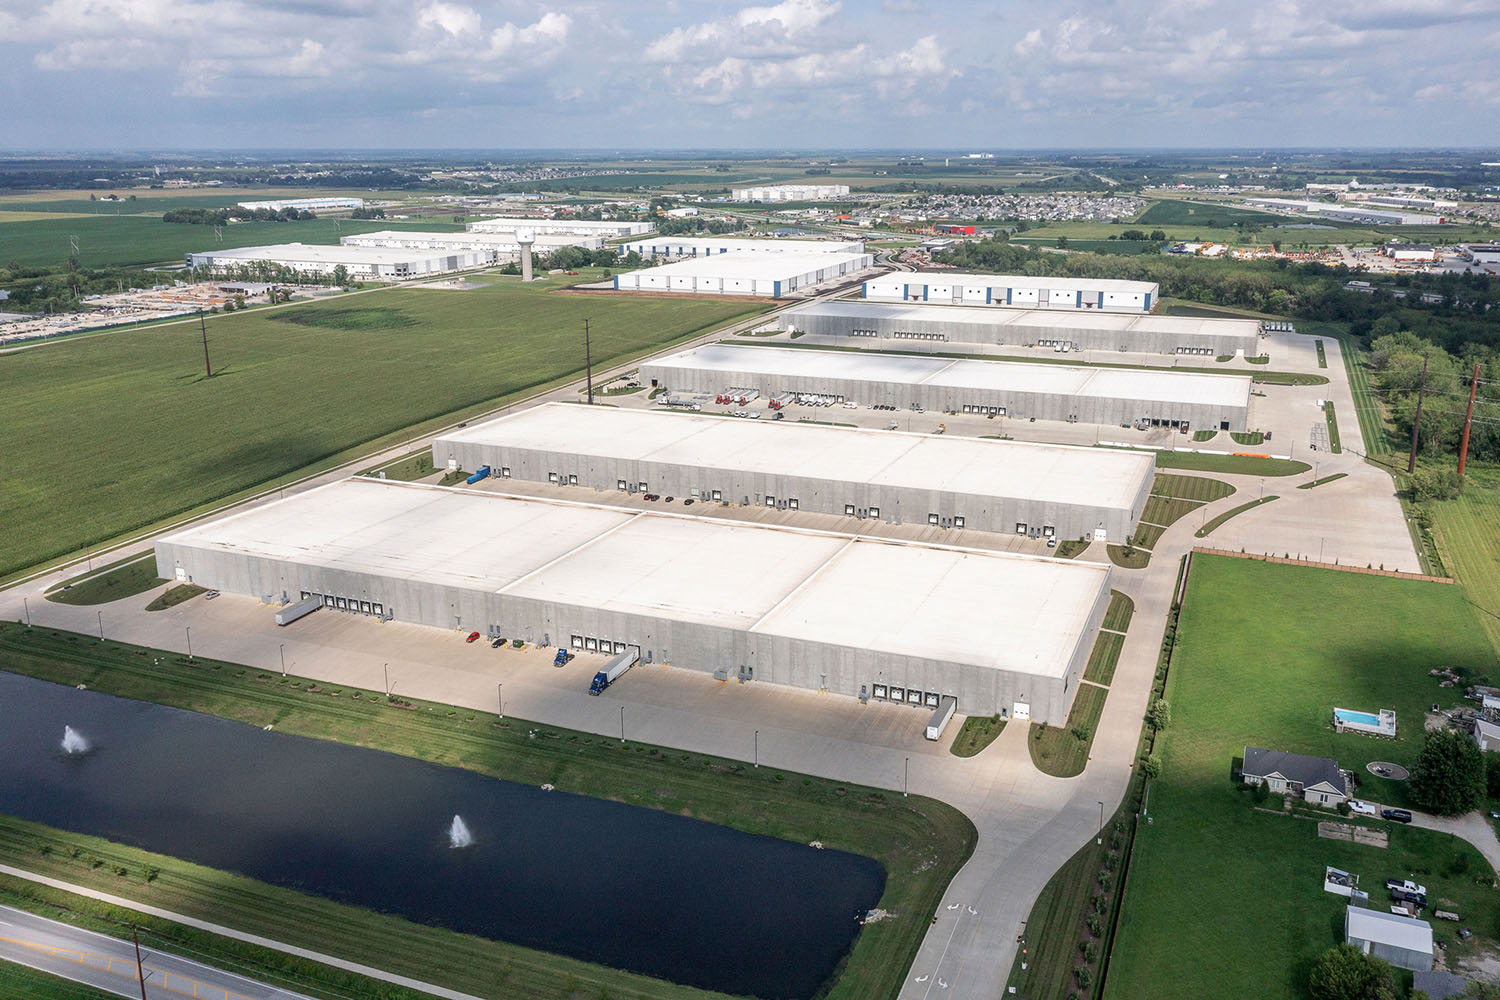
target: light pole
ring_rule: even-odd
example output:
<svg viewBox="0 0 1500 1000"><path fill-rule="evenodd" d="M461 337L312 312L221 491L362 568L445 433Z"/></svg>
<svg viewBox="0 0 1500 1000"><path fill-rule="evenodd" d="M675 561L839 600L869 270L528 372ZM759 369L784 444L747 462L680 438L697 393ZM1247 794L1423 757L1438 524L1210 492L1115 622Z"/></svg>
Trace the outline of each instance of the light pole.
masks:
<svg viewBox="0 0 1500 1000"><path fill-rule="evenodd" d="M191 644L191 632L190 627L185 627L186 636L188 651L189 660L193 659Z"/></svg>
<svg viewBox="0 0 1500 1000"><path fill-rule="evenodd" d="M758 728L754 734L754 766L758 769Z"/></svg>
<svg viewBox="0 0 1500 1000"><path fill-rule="evenodd" d="M388 662L383 663L383 669L387 698L389 701L391 694L388 667Z"/></svg>
<svg viewBox="0 0 1500 1000"><path fill-rule="evenodd" d="M104 639L104 635L102 623L102 610L97 611L99 628L99 636L101 643Z"/></svg>
<svg viewBox="0 0 1500 1000"><path fill-rule="evenodd" d="M280 643L280 648L281 670L284 679L287 675L284 653L284 643Z"/></svg>
<svg viewBox="0 0 1500 1000"><path fill-rule="evenodd" d="M908 797L909 761L909 756L904 759L903 790L903 796Z"/></svg>
<svg viewBox="0 0 1500 1000"><path fill-rule="evenodd" d="M1098 834L1097 844L1102 845L1102 832L1104 824L1104 805L1102 801L1098 802L1100 810L1099 835Z"/></svg>
<svg viewBox="0 0 1500 1000"><path fill-rule="evenodd" d="M503 683L497 682L497 693L499 708L499 718L504 718L503 703Z"/></svg>
<svg viewBox="0 0 1500 1000"><path fill-rule="evenodd" d="M29 615L29 603L26 598L23 598L23 605L25 612L27 628L31 628L31 621Z"/></svg>
<svg viewBox="0 0 1500 1000"><path fill-rule="evenodd" d="M622 744L626 741L625 740L624 706L620 706L620 719L621 735L620 740Z"/></svg>

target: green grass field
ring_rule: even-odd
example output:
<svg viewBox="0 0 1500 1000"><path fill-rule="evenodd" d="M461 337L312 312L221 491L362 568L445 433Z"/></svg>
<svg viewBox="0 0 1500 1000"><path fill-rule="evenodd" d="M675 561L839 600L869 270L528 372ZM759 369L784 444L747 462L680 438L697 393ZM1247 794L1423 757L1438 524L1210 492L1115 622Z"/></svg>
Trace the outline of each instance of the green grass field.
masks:
<svg viewBox="0 0 1500 1000"><path fill-rule="evenodd" d="M1158 451L1156 455L1158 468L1180 469L1180 470L1269 477L1277 477L1295 475L1311 470L1311 466L1301 461L1275 458L1260 458L1232 455L1212 455L1181 451Z"/></svg>
<svg viewBox="0 0 1500 1000"><path fill-rule="evenodd" d="M1101 624L1101 628L1123 633L1127 631L1134 613L1134 603L1132 599L1120 591L1111 591L1111 599Z"/></svg>
<svg viewBox="0 0 1500 1000"><path fill-rule="evenodd" d="M1199 538L1206 537L1229 520L1264 504L1272 502L1279 498L1275 494L1247 502L1217 515L1201 526L1195 534Z"/></svg>
<svg viewBox="0 0 1500 1000"><path fill-rule="evenodd" d="M1346 371L1355 405L1356 415L1367 458L1377 460L1386 459L1395 451L1392 442L1394 428L1385 416L1373 386L1368 365L1362 349L1355 339L1346 335L1335 337L1339 341Z"/></svg>
<svg viewBox="0 0 1500 1000"><path fill-rule="evenodd" d="M71 251L71 239L77 237L79 263L87 267L183 261L185 253L221 248L299 242L306 244L337 244L340 236L402 227L402 222L319 219L284 223L262 222L236 223L223 227L223 241L216 240L212 226L164 223L159 216L111 215L81 216L70 218L0 223L0 262L15 262L24 266L63 266ZM445 231L462 230L462 226L449 223L423 222L419 229Z"/></svg>
<svg viewBox="0 0 1500 1000"><path fill-rule="evenodd" d="M217 316L207 326L215 377L205 380L197 323L74 340L0 356L0 454L7 455L6 488L0 492L0 576L307 468L416 426L441 426L448 414L477 412L580 374L583 322L591 318L595 367L643 354L766 307L751 303L560 293L555 279L526 285L499 280L471 292L394 288L281 310Z"/></svg>
<svg viewBox="0 0 1500 1000"><path fill-rule="evenodd" d="M994 716L967 717L964 723L950 747L950 751L953 755L961 757L971 757L977 755L992 743L1003 732L1007 721Z"/></svg>
<svg viewBox="0 0 1500 1000"><path fill-rule="evenodd" d="M1429 503L1433 516L1433 532L1441 558L1467 594L1482 626L1496 648L1500 650L1500 527L1500 468L1471 462L1467 467L1464 494L1457 500Z"/></svg>
<svg viewBox="0 0 1500 1000"><path fill-rule="evenodd" d="M1028 735L1028 742L1033 763L1041 772L1057 777L1072 777L1082 773L1108 693L1106 688L1087 683L1080 683L1065 725L1060 726L1032 723ZM1113 656L1102 669L1112 675L1119 649L1114 642L1105 644L1114 647ZM1118 636L1100 636L1100 640L1119 640Z"/></svg>
<svg viewBox="0 0 1500 1000"><path fill-rule="evenodd" d="M72 605L95 605L107 603L147 591L165 582L157 577L154 555L149 554L123 563L112 570L94 575L85 574L59 585L45 595L47 599L56 603Z"/></svg>
<svg viewBox="0 0 1500 1000"><path fill-rule="evenodd" d="M1242 222L1267 226L1271 226L1283 221L1283 217L1270 213L1225 204L1193 202L1173 199L1157 201L1148 207L1136 220L1137 226L1195 225L1215 222L1224 226L1232 226Z"/></svg>
<svg viewBox="0 0 1500 1000"><path fill-rule="evenodd" d="M1311 820L1259 813L1230 780L1231 764L1250 745L1332 757L1367 780L1362 793L1380 801L1399 801L1400 787L1367 774L1364 765L1377 758L1411 766L1420 747L1423 711L1431 702L1457 700L1426 675L1430 667L1461 664L1500 677L1500 661L1458 587L1230 558L1195 556L1167 688L1173 719L1156 744L1165 769L1149 790L1150 826L1142 826L1124 893L1124 910L1107 983L1108 998L1182 1000L1221 995L1226 984L1259 1000L1302 1000L1309 963L1341 938L1342 900L1321 890L1324 864L1357 873L1377 901L1384 878L1411 872L1425 881L1434 899L1449 898L1477 936L1469 945L1455 942L1454 925L1433 922L1451 957L1494 941L1500 912L1489 866L1472 849L1445 835L1373 821L1391 830L1389 850L1319 838ZM1387 740L1333 732L1329 717L1334 706L1370 710L1392 707L1398 714L1399 739ZM1458 855L1467 857L1468 873L1448 875Z"/></svg>
<svg viewBox="0 0 1500 1000"><path fill-rule="evenodd" d="M41 1000L112 1000L118 995L5 961L0 959L0 996ZM122 988L130 986L133 980L121 979Z"/></svg>
<svg viewBox="0 0 1500 1000"><path fill-rule="evenodd" d="M551 783L563 790L675 813L804 844L814 840L881 860L889 876L880 905L897 916L865 927L827 1000L894 996L948 882L973 849L976 831L965 816L943 803L727 760L578 733L470 711L448 716L449 706L416 702L416 712L393 709L372 692L321 689L220 661L184 658L139 647L0 622L0 669L221 716L287 733L387 750L526 784ZM133 873L155 864L161 876L148 882L136 875L124 896L496 999L563 995L562 974L573 969L592 998L604 987L614 996L690 997L704 994L571 960L440 931L167 859L149 861L135 849L113 846ZM25 854L27 867L56 866L70 880L103 887L119 884L108 868L96 872L61 850L39 854L28 831L10 821L11 838L0 837L0 856ZM513 964L514 977L497 974Z"/></svg>

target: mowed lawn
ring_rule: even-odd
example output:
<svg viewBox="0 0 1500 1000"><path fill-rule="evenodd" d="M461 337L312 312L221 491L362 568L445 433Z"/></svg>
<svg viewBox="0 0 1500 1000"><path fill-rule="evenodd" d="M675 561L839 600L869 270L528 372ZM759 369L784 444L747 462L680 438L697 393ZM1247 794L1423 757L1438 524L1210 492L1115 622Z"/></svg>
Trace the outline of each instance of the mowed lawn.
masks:
<svg viewBox="0 0 1500 1000"><path fill-rule="evenodd" d="M402 227L401 222L318 219L299 222L250 222L225 225L221 241L210 225L167 223L158 215L79 215L70 217L33 219L26 221L0 221L0 263L15 262L24 266L62 266L72 251L72 242L76 237L79 261L85 268L181 261L187 253L216 249L297 242L308 244L337 244L341 236ZM463 228L450 222L426 222L414 227L426 231L455 231ZM125 205L120 206L122 212L132 211Z"/></svg>
<svg viewBox="0 0 1500 1000"><path fill-rule="evenodd" d="M74 340L0 356L0 576L313 465L397 430L530 391L582 371L584 319L590 318L595 366L643 353L766 307L744 302L557 293L555 280L524 285L496 275L486 287L466 292L396 288L283 310L216 316L207 325L216 377L206 380L197 323Z"/></svg>
<svg viewBox="0 0 1500 1000"><path fill-rule="evenodd" d="M1443 563L1463 587L1476 610L1478 619L1493 643L1500 649L1500 467L1471 463L1467 467L1464 494L1457 500L1432 503L1434 535Z"/></svg>
<svg viewBox="0 0 1500 1000"><path fill-rule="evenodd" d="M1303 997L1309 963L1341 938L1342 899L1321 891L1323 867L1331 864L1359 875L1374 903L1385 904L1384 879L1416 873L1435 899L1448 898L1480 940L1496 935L1500 895L1475 881L1492 877L1489 867L1471 848L1445 835L1369 820L1366 824L1390 829L1388 850L1319 838L1312 820L1255 812L1252 798L1231 784L1231 765L1248 744L1330 757L1367 778L1363 794L1389 802L1399 794L1394 784L1369 777L1363 766L1376 758L1411 765L1419 749L1424 706L1457 699L1425 674L1430 667L1461 664L1500 677L1496 654L1458 587L1220 557L1195 556L1167 689L1173 720L1158 743L1164 770L1148 791L1149 825L1141 827L1125 892L1121 926L1106 985L1109 998L1193 998L1221 995L1226 987L1265 1000ZM1327 721L1334 705L1358 709L1395 708L1403 738L1394 741L1334 732ZM1454 943L1455 925L1435 921L1453 956L1475 946ZM1466 856L1467 872L1453 873L1459 855Z"/></svg>

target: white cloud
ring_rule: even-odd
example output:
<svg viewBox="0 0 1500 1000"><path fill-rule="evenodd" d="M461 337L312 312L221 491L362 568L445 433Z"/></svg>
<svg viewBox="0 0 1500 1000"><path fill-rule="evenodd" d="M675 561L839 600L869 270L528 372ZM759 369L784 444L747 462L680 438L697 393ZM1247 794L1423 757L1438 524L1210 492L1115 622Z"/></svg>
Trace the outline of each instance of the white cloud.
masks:
<svg viewBox="0 0 1500 1000"><path fill-rule="evenodd" d="M649 44L644 53L646 60L657 62L701 61L732 54L739 57L785 53L804 44L809 35L838 13L842 5L836 0L785 0L776 6L743 8L732 16L691 26L677 27Z"/></svg>

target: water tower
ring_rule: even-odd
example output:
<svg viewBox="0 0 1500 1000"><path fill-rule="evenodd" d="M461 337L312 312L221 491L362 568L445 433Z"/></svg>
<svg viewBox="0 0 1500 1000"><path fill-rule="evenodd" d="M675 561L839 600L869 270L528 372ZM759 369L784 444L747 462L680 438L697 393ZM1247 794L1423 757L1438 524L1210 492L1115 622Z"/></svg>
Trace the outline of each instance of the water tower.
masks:
<svg viewBox="0 0 1500 1000"><path fill-rule="evenodd" d="M522 278L523 282L529 282L533 279L532 264L532 249L534 242L534 233L529 230L519 230L516 235L519 247Z"/></svg>

